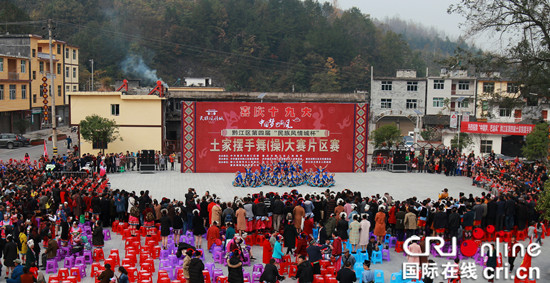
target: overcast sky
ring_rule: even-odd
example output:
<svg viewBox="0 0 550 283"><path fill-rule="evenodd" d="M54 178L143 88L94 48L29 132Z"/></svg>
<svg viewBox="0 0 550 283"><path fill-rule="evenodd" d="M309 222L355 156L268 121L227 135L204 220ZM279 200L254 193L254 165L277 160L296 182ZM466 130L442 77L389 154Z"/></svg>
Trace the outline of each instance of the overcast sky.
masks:
<svg viewBox="0 0 550 283"><path fill-rule="evenodd" d="M451 4L455 4L461 2L458 0L337 0L339 7L344 10L354 7L359 8L364 14L368 14L373 18L381 20L387 17L391 18L397 16L403 20L411 20L427 27L433 27L444 32L449 38L454 39L466 32L459 27L464 26L464 18L456 14L448 14L447 10ZM496 38L489 39L487 35L473 37L467 40L467 42L474 42L477 47L497 51L501 45Z"/></svg>

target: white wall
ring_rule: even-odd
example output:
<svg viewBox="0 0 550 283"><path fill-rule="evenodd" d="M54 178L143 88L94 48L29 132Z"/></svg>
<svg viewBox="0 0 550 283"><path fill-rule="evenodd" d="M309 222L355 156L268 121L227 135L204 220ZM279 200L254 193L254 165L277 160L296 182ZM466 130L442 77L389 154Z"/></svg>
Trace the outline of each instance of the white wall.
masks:
<svg viewBox="0 0 550 283"><path fill-rule="evenodd" d="M473 151L476 156L479 156L481 153L481 140L492 140L492 148L496 154L500 154L502 149L502 135L475 134L469 133L469 136L472 138L473 144L467 148L462 151L463 153L467 154ZM457 133L456 131L444 130L442 137L443 144L446 146L451 146L451 141Z"/></svg>

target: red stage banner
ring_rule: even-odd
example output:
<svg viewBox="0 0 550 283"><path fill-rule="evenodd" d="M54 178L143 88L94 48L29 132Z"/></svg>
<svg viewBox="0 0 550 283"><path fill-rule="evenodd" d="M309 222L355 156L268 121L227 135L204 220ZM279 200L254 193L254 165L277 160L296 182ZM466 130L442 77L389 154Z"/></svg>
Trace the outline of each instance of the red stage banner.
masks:
<svg viewBox="0 0 550 283"><path fill-rule="evenodd" d="M243 171L245 166L257 167L263 163L271 163L282 159L302 161L304 168L311 168L315 165L322 166L328 165L327 170L334 172L343 172L366 171L366 127L368 108L366 104L306 103L262 103L240 102L182 102L182 172L230 172Z"/></svg>
<svg viewBox="0 0 550 283"><path fill-rule="evenodd" d="M461 131L468 133L494 134L503 135L520 135L524 136L527 135L534 129L535 125L529 124L517 124L495 123L466 122L461 122Z"/></svg>

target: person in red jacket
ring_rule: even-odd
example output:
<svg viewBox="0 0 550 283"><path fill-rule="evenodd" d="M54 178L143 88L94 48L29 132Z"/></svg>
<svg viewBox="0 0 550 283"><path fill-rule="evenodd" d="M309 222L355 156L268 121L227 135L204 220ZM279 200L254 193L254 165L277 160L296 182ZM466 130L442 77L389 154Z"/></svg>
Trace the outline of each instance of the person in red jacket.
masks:
<svg viewBox="0 0 550 283"><path fill-rule="evenodd" d="M266 233L265 238L262 244L263 249L263 253L262 262L265 264L269 264L272 257L273 249L273 248L269 240L271 236L272 235L267 234Z"/></svg>
<svg viewBox="0 0 550 283"><path fill-rule="evenodd" d="M340 260L342 253L342 241L340 237L338 236L337 232L333 232L332 235L333 239L332 248L332 261L334 262L335 270L339 270L341 266L341 260Z"/></svg>

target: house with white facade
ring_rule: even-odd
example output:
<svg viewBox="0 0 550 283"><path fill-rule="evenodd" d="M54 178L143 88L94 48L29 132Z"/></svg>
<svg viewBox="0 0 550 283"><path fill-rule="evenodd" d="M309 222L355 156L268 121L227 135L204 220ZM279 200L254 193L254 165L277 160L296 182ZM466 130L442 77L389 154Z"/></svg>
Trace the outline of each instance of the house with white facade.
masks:
<svg viewBox="0 0 550 283"><path fill-rule="evenodd" d="M401 135L412 135L417 124L417 119L421 118L425 112L426 82L426 78L418 78L415 70L398 70L395 77L375 77L371 75L371 100L370 107L372 115L370 129L373 130L381 126L388 124L395 124L401 131Z"/></svg>

